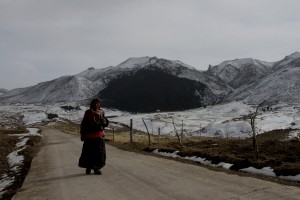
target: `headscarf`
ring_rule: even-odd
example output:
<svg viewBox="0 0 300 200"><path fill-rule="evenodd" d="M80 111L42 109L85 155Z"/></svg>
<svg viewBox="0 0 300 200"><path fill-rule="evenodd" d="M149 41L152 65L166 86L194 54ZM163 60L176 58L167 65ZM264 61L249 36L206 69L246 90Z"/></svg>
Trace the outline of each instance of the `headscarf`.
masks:
<svg viewBox="0 0 300 200"><path fill-rule="evenodd" d="M96 102L100 103L101 108L102 106L102 104L99 98L95 98L91 101L90 106L91 109Z"/></svg>

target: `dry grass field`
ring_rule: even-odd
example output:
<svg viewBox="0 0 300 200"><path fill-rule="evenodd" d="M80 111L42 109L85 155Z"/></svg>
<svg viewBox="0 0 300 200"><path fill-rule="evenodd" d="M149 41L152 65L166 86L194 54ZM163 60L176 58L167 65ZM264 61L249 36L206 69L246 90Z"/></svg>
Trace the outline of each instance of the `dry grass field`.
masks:
<svg viewBox="0 0 300 200"><path fill-rule="evenodd" d="M170 152L179 151L178 155L182 157L189 156L195 156L205 158L212 161L212 163L217 164L220 162L224 162L234 164L231 169L236 171L240 169L252 166L256 168L269 167L273 168L277 176L283 175L283 176L300 174L300 140L287 140L287 137L289 130L278 130L260 135L257 139L259 152L259 157L257 160L255 157L252 146L252 139L238 139L194 137L187 137L183 139L183 146L180 146L176 137L166 136L162 137L159 142L157 136L151 136L151 146L148 145L148 136L145 134L134 134L132 144L130 141L129 133L123 132L117 132L113 135L111 131L107 131L106 139L109 141L108 143L121 148L129 150L132 149L140 151L152 151L155 149L159 149L159 151Z"/></svg>

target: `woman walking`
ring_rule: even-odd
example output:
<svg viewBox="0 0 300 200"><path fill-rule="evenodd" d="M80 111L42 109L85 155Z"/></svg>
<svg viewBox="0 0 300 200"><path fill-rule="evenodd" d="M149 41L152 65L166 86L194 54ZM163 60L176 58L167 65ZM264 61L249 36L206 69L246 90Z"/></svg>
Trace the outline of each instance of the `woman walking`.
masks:
<svg viewBox="0 0 300 200"><path fill-rule="evenodd" d="M109 122L105 115L104 111L101 107L101 101L97 98L92 100L90 105L90 109L86 110L80 126L81 141L83 142L82 152L79 161L79 167L86 168L86 174L90 174L93 169L95 174L100 175L103 173L99 170L105 166L106 157L105 142L104 137L105 135L104 128L108 126Z"/></svg>

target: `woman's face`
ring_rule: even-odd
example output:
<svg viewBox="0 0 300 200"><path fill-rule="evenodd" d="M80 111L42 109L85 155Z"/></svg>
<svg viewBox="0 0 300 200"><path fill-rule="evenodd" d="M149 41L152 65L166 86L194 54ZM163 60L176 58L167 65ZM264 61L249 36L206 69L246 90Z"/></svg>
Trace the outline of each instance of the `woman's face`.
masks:
<svg viewBox="0 0 300 200"><path fill-rule="evenodd" d="M93 103L93 107L92 105L93 110L100 110L101 106L99 102L97 102Z"/></svg>

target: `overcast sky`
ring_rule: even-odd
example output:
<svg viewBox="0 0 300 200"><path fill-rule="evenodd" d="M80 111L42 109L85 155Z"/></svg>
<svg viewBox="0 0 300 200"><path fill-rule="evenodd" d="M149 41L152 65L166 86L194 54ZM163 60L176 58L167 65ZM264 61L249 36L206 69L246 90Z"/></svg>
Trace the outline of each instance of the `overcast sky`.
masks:
<svg viewBox="0 0 300 200"><path fill-rule="evenodd" d="M100 68L117 65L130 57L155 56L161 58L181 61L201 70L207 70L209 64L216 65L226 60L231 60L237 58L252 58L271 62L280 60L286 56L299 50L300 40L300 0L294 0L0 0L0 88L10 89L31 86L44 81L48 81L64 75L74 75L90 67Z"/></svg>

